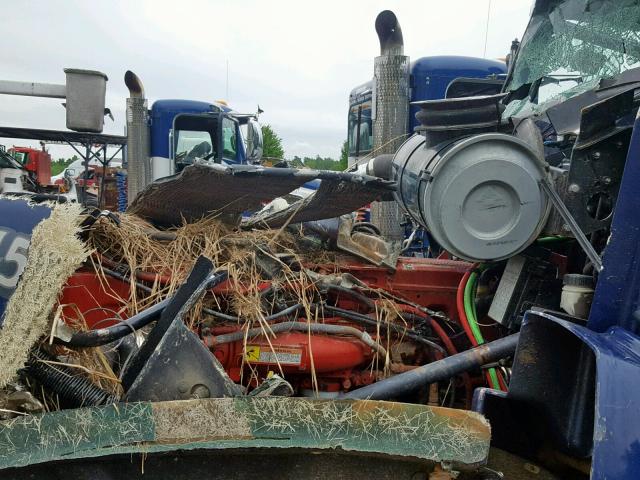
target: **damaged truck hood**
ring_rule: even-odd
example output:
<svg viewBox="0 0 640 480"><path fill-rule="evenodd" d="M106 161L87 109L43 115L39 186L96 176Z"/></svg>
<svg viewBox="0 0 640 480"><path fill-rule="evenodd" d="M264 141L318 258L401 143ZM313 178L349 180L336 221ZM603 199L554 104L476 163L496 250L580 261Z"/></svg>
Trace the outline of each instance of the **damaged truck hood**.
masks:
<svg viewBox="0 0 640 480"><path fill-rule="evenodd" d="M375 200L381 199L395 188L395 183L378 178L351 173L239 165L228 166L201 163L186 167L181 173L160 179L151 184L134 199L128 210L161 225L180 225L184 219L189 222L209 216L216 216L230 223L238 223L245 212L256 212L242 220L242 225L248 228L276 228L288 223L295 223L336 217L353 211ZM262 211L261 207L276 198L283 197L308 182L316 179L322 180L319 189L307 197L291 202L284 201L277 207Z"/></svg>

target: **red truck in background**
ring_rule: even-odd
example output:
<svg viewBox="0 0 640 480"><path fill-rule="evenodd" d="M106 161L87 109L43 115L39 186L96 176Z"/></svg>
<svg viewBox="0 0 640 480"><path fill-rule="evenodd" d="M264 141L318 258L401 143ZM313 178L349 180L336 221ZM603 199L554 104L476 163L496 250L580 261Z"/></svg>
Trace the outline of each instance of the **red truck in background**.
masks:
<svg viewBox="0 0 640 480"><path fill-rule="evenodd" d="M23 167L30 179L40 187L46 187L51 185L51 155L45 150L43 145L41 150L28 147L20 147L14 146L8 150L8 153L16 159Z"/></svg>

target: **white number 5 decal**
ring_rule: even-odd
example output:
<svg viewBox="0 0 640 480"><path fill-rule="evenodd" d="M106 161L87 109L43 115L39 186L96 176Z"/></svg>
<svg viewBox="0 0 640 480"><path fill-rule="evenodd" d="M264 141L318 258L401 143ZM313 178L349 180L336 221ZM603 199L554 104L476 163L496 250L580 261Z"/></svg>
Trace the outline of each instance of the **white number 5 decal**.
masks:
<svg viewBox="0 0 640 480"><path fill-rule="evenodd" d="M30 242L30 238L10 231L0 230L0 288L10 289L11 290L15 288L27 262L27 251ZM8 234L8 242L3 241ZM3 247L2 243L8 243L7 247Z"/></svg>

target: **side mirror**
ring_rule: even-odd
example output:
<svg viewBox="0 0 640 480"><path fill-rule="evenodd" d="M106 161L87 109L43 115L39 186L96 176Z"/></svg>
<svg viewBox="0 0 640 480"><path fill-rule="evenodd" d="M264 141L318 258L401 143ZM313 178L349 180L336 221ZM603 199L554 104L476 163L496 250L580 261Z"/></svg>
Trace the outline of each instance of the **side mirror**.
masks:
<svg viewBox="0 0 640 480"><path fill-rule="evenodd" d="M248 163L259 163L262 158L263 150L263 137L261 128L256 119L250 119L247 124L247 148L246 155Z"/></svg>

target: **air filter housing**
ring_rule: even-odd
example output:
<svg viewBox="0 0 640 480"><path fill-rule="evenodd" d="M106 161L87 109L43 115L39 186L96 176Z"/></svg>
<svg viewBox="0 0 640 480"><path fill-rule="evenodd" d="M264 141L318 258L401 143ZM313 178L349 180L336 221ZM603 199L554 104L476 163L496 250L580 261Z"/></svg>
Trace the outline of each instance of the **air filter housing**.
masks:
<svg viewBox="0 0 640 480"><path fill-rule="evenodd" d="M401 146L393 160L393 175L398 183L396 199L415 221L427 228L440 245L455 256L472 261L500 260L513 256L531 244L542 230L551 206L538 183L547 174L544 163L526 143L516 137L500 133L484 133L445 141L429 147L426 136L414 135Z"/></svg>

